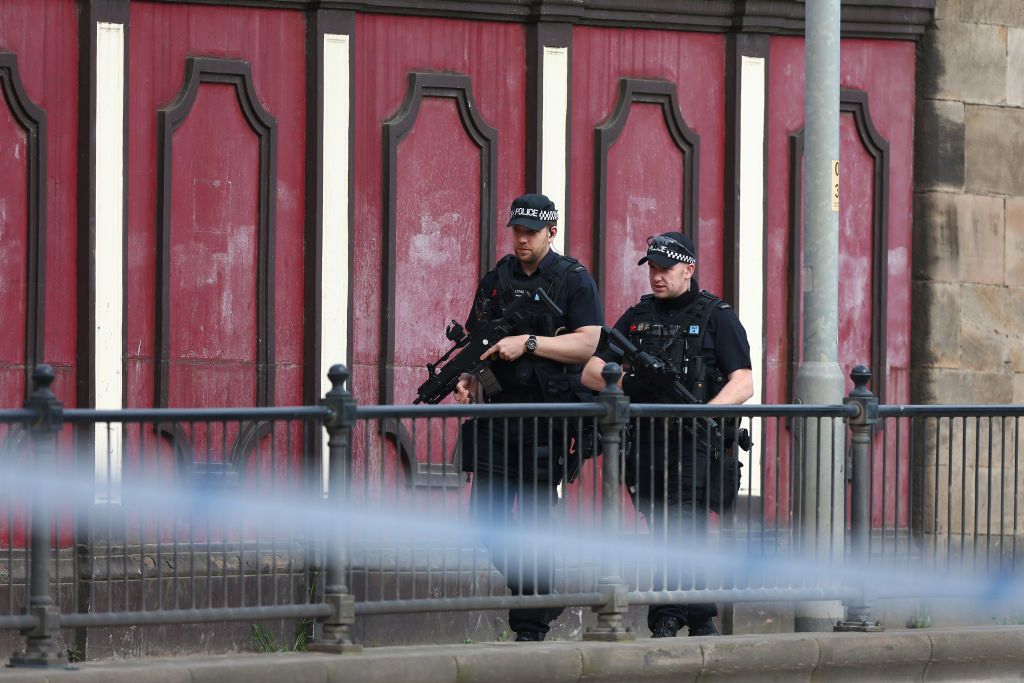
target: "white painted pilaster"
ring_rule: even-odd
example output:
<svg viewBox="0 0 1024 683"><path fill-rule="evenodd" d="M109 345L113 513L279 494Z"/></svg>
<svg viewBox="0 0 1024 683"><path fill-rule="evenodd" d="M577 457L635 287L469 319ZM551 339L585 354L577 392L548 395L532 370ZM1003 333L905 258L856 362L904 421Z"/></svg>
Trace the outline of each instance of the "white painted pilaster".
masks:
<svg viewBox="0 0 1024 683"><path fill-rule="evenodd" d="M559 230L554 241L554 248L564 254L565 233L569 225L569 209L566 203L567 156L566 152L568 120L569 76L569 47L545 47L543 51L542 84L543 110L542 115L542 157L541 162L542 188L538 191L552 199L559 211Z"/></svg>
<svg viewBox="0 0 1024 683"><path fill-rule="evenodd" d="M348 353L347 341L349 315L349 209L350 53L350 36L342 34L324 34L323 39L323 103L321 139L323 143L322 166L322 241L321 264L321 395L331 389L326 373L332 364L347 363ZM323 490L327 492L328 460L325 439L323 454Z"/></svg>
<svg viewBox="0 0 1024 683"><path fill-rule="evenodd" d="M124 312L124 228L123 223L124 189L124 104L125 28L123 24L98 22L96 26L96 69L95 238L95 406L99 409L119 409L123 407ZM95 445L96 501L119 504L122 463L122 424L96 425Z"/></svg>
<svg viewBox="0 0 1024 683"><path fill-rule="evenodd" d="M764 198L765 160L764 155L766 90L765 59L744 56L741 61L739 205L739 316L750 340L754 393L748 404L761 404L763 399L764 345ZM761 491L760 468L763 442L761 419L753 419L751 429L755 443L752 455L750 470L744 478L749 495L759 495Z"/></svg>

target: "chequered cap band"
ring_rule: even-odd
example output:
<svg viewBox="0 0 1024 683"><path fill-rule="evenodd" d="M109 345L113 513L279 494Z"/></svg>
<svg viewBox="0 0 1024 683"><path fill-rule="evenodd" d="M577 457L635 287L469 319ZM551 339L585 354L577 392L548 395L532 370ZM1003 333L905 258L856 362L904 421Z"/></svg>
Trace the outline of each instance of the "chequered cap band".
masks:
<svg viewBox="0 0 1024 683"><path fill-rule="evenodd" d="M653 242L648 248L647 253L648 256L657 253L663 254L670 258L683 263L691 264L695 264L696 260L692 255L682 252L670 249L669 247L660 245Z"/></svg>
<svg viewBox="0 0 1024 683"><path fill-rule="evenodd" d="M543 221L558 221L558 214L557 210L544 210L521 207L517 207L509 210L509 221L519 217L531 218Z"/></svg>

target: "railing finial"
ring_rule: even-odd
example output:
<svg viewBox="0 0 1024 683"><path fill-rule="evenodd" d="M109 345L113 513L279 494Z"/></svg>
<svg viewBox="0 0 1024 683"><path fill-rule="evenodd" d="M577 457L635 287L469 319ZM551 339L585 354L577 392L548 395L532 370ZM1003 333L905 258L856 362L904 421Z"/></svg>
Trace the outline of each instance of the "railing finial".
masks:
<svg viewBox="0 0 1024 683"><path fill-rule="evenodd" d="M850 393L850 396L861 397L871 396L872 394L867 385L871 379L871 371L867 366L858 364L851 370L850 377L854 383L854 387Z"/></svg>

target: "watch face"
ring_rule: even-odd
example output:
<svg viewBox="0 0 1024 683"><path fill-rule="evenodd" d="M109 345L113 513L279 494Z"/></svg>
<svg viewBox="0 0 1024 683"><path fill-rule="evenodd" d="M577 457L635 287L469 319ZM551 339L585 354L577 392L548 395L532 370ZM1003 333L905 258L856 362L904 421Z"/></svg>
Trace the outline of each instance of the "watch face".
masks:
<svg viewBox="0 0 1024 683"><path fill-rule="evenodd" d="M534 352L537 347L537 342L536 338L531 336L526 340L525 347L528 352Z"/></svg>

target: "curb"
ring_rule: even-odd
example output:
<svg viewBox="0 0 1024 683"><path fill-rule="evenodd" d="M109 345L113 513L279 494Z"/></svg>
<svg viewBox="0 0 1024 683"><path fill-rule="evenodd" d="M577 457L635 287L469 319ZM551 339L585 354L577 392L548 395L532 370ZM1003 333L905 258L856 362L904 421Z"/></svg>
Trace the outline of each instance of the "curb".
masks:
<svg viewBox="0 0 1024 683"><path fill-rule="evenodd" d="M80 664L76 670L0 669L0 683L250 683L278 682L331 683L345 681L431 683L512 683L519 680L546 683L606 681L683 681L771 679L800 680L939 680L1024 677L1024 626L989 627L898 631L875 633L806 633L729 636L706 638L643 639L625 643L566 641L368 648L358 655L300 653L209 656Z"/></svg>

